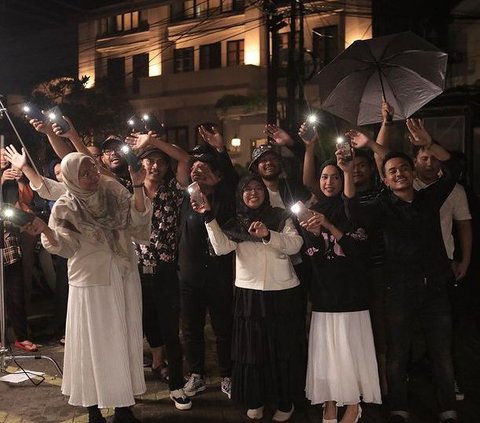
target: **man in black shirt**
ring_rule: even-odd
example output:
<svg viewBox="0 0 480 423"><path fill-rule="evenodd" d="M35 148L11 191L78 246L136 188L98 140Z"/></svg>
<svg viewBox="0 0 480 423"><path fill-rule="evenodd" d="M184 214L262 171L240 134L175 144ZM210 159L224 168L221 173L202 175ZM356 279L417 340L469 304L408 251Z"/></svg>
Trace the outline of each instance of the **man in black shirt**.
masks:
<svg viewBox="0 0 480 423"><path fill-rule="evenodd" d="M389 387L389 400L391 408L391 422L402 423L408 420L407 377L407 365L415 321L419 321L425 334L436 381L441 422L456 422L453 365L450 351L452 331L451 316L447 287L453 277L442 239L439 216L439 209L453 188L460 170L458 163L447 151L437 144L422 145L444 163L444 175L437 183L419 193L413 189L413 162L410 157L402 153L388 153L383 160L382 174L385 185L390 189L389 193L361 206L355 198L356 190L353 180L352 164L346 163L342 158L341 153L337 152L338 161L345 174L345 192L347 209L352 219L374 222L382 228L385 244L385 275L387 283L385 297L388 344L387 370ZM411 139L416 144L422 141Z"/></svg>
<svg viewBox="0 0 480 423"><path fill-rule="evenodd" d="M185 356L191 375L184 388L185 394L190 397L206 389L205 378L205 352L204 329L207 308L216 338L219 371L222 378L221 387L223 393L230 397L231 375L231 345L233 282L233 255L216 256L209 242L203 217L192 209L187 193L181 208L179 235L179 252L178 256L181 299L181 307ZM202 192L208 198L216 219L222 224L234 215L235 190L238 178L224 146L222 137L215 128L211 132L201 127L200 132L206 142L212 146L197 146L191 153L194 158L190 174L191 179L199 184Z"/></svg>

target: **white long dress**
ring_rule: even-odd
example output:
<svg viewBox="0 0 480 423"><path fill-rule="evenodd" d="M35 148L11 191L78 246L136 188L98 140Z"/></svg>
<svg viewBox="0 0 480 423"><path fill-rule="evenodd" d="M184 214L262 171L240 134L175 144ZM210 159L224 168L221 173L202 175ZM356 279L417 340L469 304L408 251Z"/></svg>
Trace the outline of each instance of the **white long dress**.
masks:
<svg viewBox="0 0 480 423"><path fill-rule="evenodd" d="M150 199L145 198L146 211L142 213L136 212L132 202L131 213L132 226L128 229L120 232L120 238L128 251L128 258L122 258L114 252L102 233L90 225L83 226L81 233L60 226L55 219L55 206L52 212L49 224L54 231L58 246L52 246L43 234L42 241L45 248L52 253L68 258L69 278L69 295L67 312L65 353L62 393L69 396L69 404L86 407L96 405L101 408L127 407L135 403L134 396L144 393L146 389L143 366L142 301L140 280L132 240L146 242L150 237L151 209Z"/></svg>

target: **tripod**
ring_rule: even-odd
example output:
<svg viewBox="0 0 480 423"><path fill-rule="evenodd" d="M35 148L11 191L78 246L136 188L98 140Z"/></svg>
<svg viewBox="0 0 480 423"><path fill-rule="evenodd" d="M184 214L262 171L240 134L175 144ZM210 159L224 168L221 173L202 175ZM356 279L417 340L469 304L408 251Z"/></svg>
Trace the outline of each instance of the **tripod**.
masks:
<svg viewBox="0 0 480 423"><path fill-rule="evenodd" d="M48 360L53 364L60 375L62 375L62 371L57 362L49 356L36 354L34 355L13 355L7 347L6 332L6 318L4 272L4 260L3 256L4 242L4 224L3 219L0 218L0 343L0 373L6 373L7 363L11 361L22 360L32 360L44 359ZM37 173L39 173L25 145L13 123L9 115L7 110L3 104L0 95L0 113L6 116L16 135L27 154L33 167ZM0 210L3 210L3 191L0 184ZM3 135L0 141L0 148L4 148L3 141Z"/></svg>

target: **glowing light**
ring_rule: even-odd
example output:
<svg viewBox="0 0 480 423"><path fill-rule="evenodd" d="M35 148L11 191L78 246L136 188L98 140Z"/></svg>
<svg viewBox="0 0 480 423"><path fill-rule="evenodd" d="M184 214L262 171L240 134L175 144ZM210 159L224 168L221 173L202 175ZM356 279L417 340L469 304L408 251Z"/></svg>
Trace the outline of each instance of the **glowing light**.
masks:
<svg viewBox="0 0 480 423"><path fill-rule="evenodd" d="M297 215L300 211L300 205L297 203L295 203L295 204L291 206L291 209L292 213L296 214Z"/></svg>
<svg viewBox="0 0 480 423"><path fill-rule="evenodd" d="M127 145L125 145L121 147L121 151L125 154L129 153L130 149Z"/></svg>
<svg viewBox="0 0 480 423"><path fill-rule="evenodd" d="M23 111L26 113L30 112L31 108L30 110L30 107L25 105L24 107L23 105Z"/></svg>
<svg viewBox="0 0 480 423"><path fill-rule="evenodd" d="M231 143L232 147L240 147L241 145L241 140L240 138L235 136L236 137L232 138Z"/></svg>
<svg viewBox="0 0 480 423"><path fill-rule="evenodd" d="M343 137L337 137L336 142L338 144L340 144L344 142L345 141Z"/></svg>
<svg viewBox="0 0 480 423"><path fill-rule="evenodd" d="M54 121L56 118L56 114L52 112L51 114L50 112L48 116L50 120Z"/></svg>
<svg viewBox="0 0 480 423"><path fill-rule="evenodd" d="M307 117L307 121L312 124L316 123L318 119L316 115L312 114Z"/></svg>
<svg viewBox="0 0 480 423"><path fill-rule="evenodd" d="M142 118L144 120L149 120L150 118L148 114L144 114Z"/></svg>
<svg viewBox="0 0 480 423"><path fill-rule="evenodd" d="M5 218L10 218L14 216L14 210L10 208L7 208L3 210L3 214Z"/></svg>

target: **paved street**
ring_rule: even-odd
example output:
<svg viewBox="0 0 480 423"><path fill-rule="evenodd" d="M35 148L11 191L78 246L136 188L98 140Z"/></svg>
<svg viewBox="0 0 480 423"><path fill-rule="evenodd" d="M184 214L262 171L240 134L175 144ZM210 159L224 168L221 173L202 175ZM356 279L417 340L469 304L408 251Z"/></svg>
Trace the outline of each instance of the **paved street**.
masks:
<svg viewBox="0 0 480 423"><path fill-rule="evenodd" d="M45 380L39 386L34 386L29 380L16 385L0 382L0 423L87 422L86 409L70 406L60 392L61 379L52 363L46 359L24 360L18 362L26 369L46 372ZM135 414L144 422L244 422L249 421L241 408L233 406L227 398L220 391L218 374L215 365L215 346L210 328L207 329L207 341L208 389L195 397L192 410L188 411L176 411L168 396L168 387L156 379L149 368L145 369L148 390L146 394L139 399L134 409ZM418 365L412 369L410 376L411 397L413 415L411 423L433 423L438 421L435 416L434 390L427 370L428 366ZM480 423L480 417L474 413L474 406L479 404L480 378L478 355L480 350L477 337L466 343L463 359L469 376L466 380L466 400L457 404L461 423ZM48 330L52 320L49 299L37 297L35 304L37 316L30 320L30 325L35 335L34 340L42 344L39 354L53 358L61 365L63 360L63 346L52 340ZM305 404L297 404L292 422L321 422L321 408ZM385 421L386 411L384 407L365 405L361 423L380 423ZM270 409L262 421L271 421L272 410ZM10 363L9 371L15 370L15 363ZM113 410L105 410L106 415L111 415ZM24 352L16 350L17 355ZM467 327L467 333L472 333Z"/></svg>

